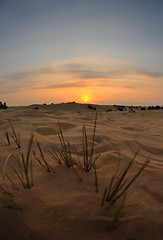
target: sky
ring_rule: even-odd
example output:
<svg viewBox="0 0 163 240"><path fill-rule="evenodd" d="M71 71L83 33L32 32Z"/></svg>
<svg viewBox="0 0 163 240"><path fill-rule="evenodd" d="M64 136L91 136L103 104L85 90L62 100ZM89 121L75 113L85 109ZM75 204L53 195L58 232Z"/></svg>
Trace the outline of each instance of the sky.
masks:
<svg viewBox="0 0 163 240"><path fill-rule="evenodd" d="M73 101L83 103L87 100L88 103L103 104L148 105L163 105L163 0L157 0L41 0L0 0L0 101L5 102L10 106L21 105L28 105L36 103L56 103Z"/></svg>

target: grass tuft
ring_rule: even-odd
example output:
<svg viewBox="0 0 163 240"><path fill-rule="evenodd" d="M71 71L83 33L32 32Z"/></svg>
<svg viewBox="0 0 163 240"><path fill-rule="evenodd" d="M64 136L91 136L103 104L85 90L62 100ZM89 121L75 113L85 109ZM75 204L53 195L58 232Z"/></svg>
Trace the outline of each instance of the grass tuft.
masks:
<svg viewBox="0 0 163 240"><path fill-rule="evenodd" d="M20 135L18 132L17 134L10 120L8 120L9 124L11 128L12 134L11 132L11 136L15 143L18 149L19 149L21 148ZM5 139L4 141L1 137L0 140L1 145L9 145L9 146L11 145L11 141L9 132L6 130L4 132Z"/></svg>
<svg viewBox="0 0 163 240"><path fill-rule="evenodd" d="M124 209L125 207L126 193L125 193L122 198L122 200L120 204L119 205L119 206L116 211L112 219L108 229L110 230L114 230L112 229L116 228L117 224L124 215L125 214Z"/></svg>
<svg viewBox="0 0 163 240"><path fill-rule="evenodd" d="M75 161L73 160L72 155L71 149L69 141L67 141L67 144L64 138L64 136L60 124L59 126L59 131L58 135L60 144L60 148L59 149L55 148L56 147L52 145L50 149L50 150L47 151L48 154L60 164L65 166L69 168L72 168L74 172L78 178L79 180L83 180L81 178L74 167L74 165L77 165Z"/></svg>
<svg viewBox="0 0 163 240"><path fill-rule="evenodd" d="M7 157L5 162L4 167L2 170L3 174L3 179L5 175L6 176L10 182L13 189L16 190L20 190L6 171L6 169L7 163L11 156L16 160L17 166L18 167L12 167L12 168L18 179L21 183L25 189L30 189L33 185L33 170L32 161L30 157L32 147L34 136L32 135L30 139L26 156L25 156L23 152L19 153L21 154L11 155Z"/></svg>
<svg viewBox="0 0 163 240"><path fill-rule="evenodd" d="M44 156L42 148L39 142L37 141L36 141L38 148L40 157L39 155L39 157L37 156L35 151L33 149L33 154L35 157L35 158L42 167L46 169L47 172L51 172L55 173L54 169L49 165Z"/></svg>
<svg viewBox="0 0 163 240"><path fill-rule="evenodd" d="M7 142L5 142L1 137L0 140L1 145L11 145L10 137L8 131L6 130L5 129L4 134L5 138Z"/></svg>
<svg viewBox="0 0 163 240"><path fill-rule="evenodd" d="M51 146L50 150L47 151L53 159L57 160L58 163L62 165L62 164L69 168L69 167L73 167L74 163L73 158L72 160L72 156L70 144L67 140L67 144L66 144L61 127L59 124L59 131L58 135L60 143L60 147L61 148L57 149L53 146Z"/></svg>
<svg viewBox="0 0 163 240"><path fill-rule="evenodd" d="M95 120L94 124L93 133L92 139L91 146L88 145L88 139L86 129L84 124L83 127L83 165L82 167L85 172L89 172L92 168L93 170L96 161L100 155L99 153L94 159L94 150L95 136L97 120L97 114L96 112ZM81 163L80 165L82 165Z"/></svg>
<svg viewBox="0 0 163 240"><path fill-rule="evenodd" d="M12 137L15 143L18 148L21 148L20 135L18 132L17 134L10 120L7 121L9 122L12 132Z"/></svg>
<svg viewBox="0 0 163 240"><path fill-rule="evenodd" d="M1 197L0 195L0 201L3 205L5 208L11 208L17 210L22 210L22 208L15 203L16 202L12 200L14 199L8 199L4 197Z"/></svg>
<svg viewBox="0 0 163 240"><path fill-rule="evenodd" d="M109 187L105 189L101 205L105 205L104 204L105 201L109 203L109 205L111 205L113 204L125 194L130 186L131 186L136 179L148 164L149 162L149 160L145 161L141 168L138 171L129 181L126 177L138 153L138 151L137 151L134 156L133 158L122 171L118 174L118 172L114 177L113 175L110 181L109 186Z"/></svg>

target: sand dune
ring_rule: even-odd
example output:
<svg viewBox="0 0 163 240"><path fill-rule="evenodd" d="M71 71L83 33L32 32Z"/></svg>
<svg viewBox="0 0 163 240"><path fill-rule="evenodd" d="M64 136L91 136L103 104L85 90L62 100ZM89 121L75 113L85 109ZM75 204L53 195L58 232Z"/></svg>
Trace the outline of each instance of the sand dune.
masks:
<svg viewBox="0 0 163 240"><path fill-rule="evenodd" d="M44 153L47 160L54 168L56 174L47 172L39 164L33 156L33 165L34 187L28 190L22 188L20 184L12 170L12 158L7 165L7 170L10 175L20 187L20 191L13 190L8 179L3 180L1 170L1 180L0 185L4 187L12 195L7 197L14 201L23 210L17 210L9 208L5 208L3 204L0 205L0 239L25 240L29 239L48 240L56 239L57 240L69 239L80 240L106 239L123 240L130 239L134 240L141 239L163 239L163 110L156 110L144 111L136 110L135 114L128 110L120 112L115 110L113 106L95 106L96 110L87 108L87 104L59 104L40 106L36 110L34 106L9 108L6 110L0 110L0 138L4 139L4 130L12 131L7 120L10 119L16 131L20 133L22 147L22 151L26 152L31 133L34 133L35 138L33 146L37 153L36 139L39 141L43 149L48 150L51 145L59 146L58 131L60 123L64 136L72 145L72 152L75 156L76 152L82 159L82 135L83 123L86 126L89 144L92 140L93 127L96 112L98 114L94 154L101 154L96 163L99 189L97 194L94 183L94 171L86 173L77 168L75 169L82 179L81 182L74 172L72 168L67 168L59 164L55 161L46 153ZM108 230L114 214L114 209L107 209L101 206L101 203L104 190L115 171L118 161L121 169L131 159L139 148L139 152L128 176L135 174L148 157L150 162L128 191L126 201L126 205L132 205L125 208L124 215L114 229ZM10 146L0 145L0 166L3 168L6 157L16 151L14 143ZM112 108L114 111L105 112ZM4 198L4 191L0 195Z"/></svg>

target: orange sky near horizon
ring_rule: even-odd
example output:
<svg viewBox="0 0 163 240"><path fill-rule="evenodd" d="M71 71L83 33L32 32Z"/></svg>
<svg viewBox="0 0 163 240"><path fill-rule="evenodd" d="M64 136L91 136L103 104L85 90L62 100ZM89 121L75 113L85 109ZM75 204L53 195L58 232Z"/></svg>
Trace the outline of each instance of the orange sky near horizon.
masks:
<svg viewBox="0 0 163 240"><path fill-rule="evenodd" d="M108 62L104 59L100 61L94 61L92 62L87 59L72 59L64 62L52 63L48 65L30 69L28 69L2 77L2 82L0 91L1 95L1 101L6 102L10 106L15 106L28 105L36 103L40 104L45 103L49 104L51 103L70 102L74 101L84 104L87 99L87 103L102 104L114 104L137 105L153 105L162 104L162 75L155 73L136 70L132 70L129 65L123 62Z"/></svg>
<svg viewBox="0 0 163 240"><path fill-rule="evenodd" d="M70 102L74 101L78 103L86 103L87 99L87 103L96 104L114 104L137 105L147 105L146 101L151 101L151 106L153 101L157 98L158 92L146 91L139 89L108 87L99 87L93 86L95 87L71 88L48 89L28 90L24 90L20 92L16 92L5 95L8 100L7 104L10 106L28 105L33 104L41 104L45 103L49 104L54 103ZM20 99L23 99L23 102L21 103ZM142 100L138 103L139 98ZM12 102L14 98L14 105ZM127 103L131 102L131 104Z"/></svg>

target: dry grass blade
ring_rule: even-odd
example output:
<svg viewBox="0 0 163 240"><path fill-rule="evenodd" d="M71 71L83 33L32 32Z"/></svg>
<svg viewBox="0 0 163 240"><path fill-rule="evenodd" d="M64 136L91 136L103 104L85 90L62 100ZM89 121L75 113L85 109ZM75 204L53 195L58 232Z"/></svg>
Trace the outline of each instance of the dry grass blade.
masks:
<svg viewBox="0 0 163 240"><path fill-rule="evenodd" d="M7 164L10 158L13 157L13 154L11 154L6 157L2 171L2 176L3 180L4 180L6 168L7 166Z"/></svg>
<svg viewBox="0 0 163 240"><path fill-rule="evenodd" d="M19 189L14 182L10 176L2 169L1 169L4 175L7 177L11 184L11 187L15 190L19 191Z"/></svg>

